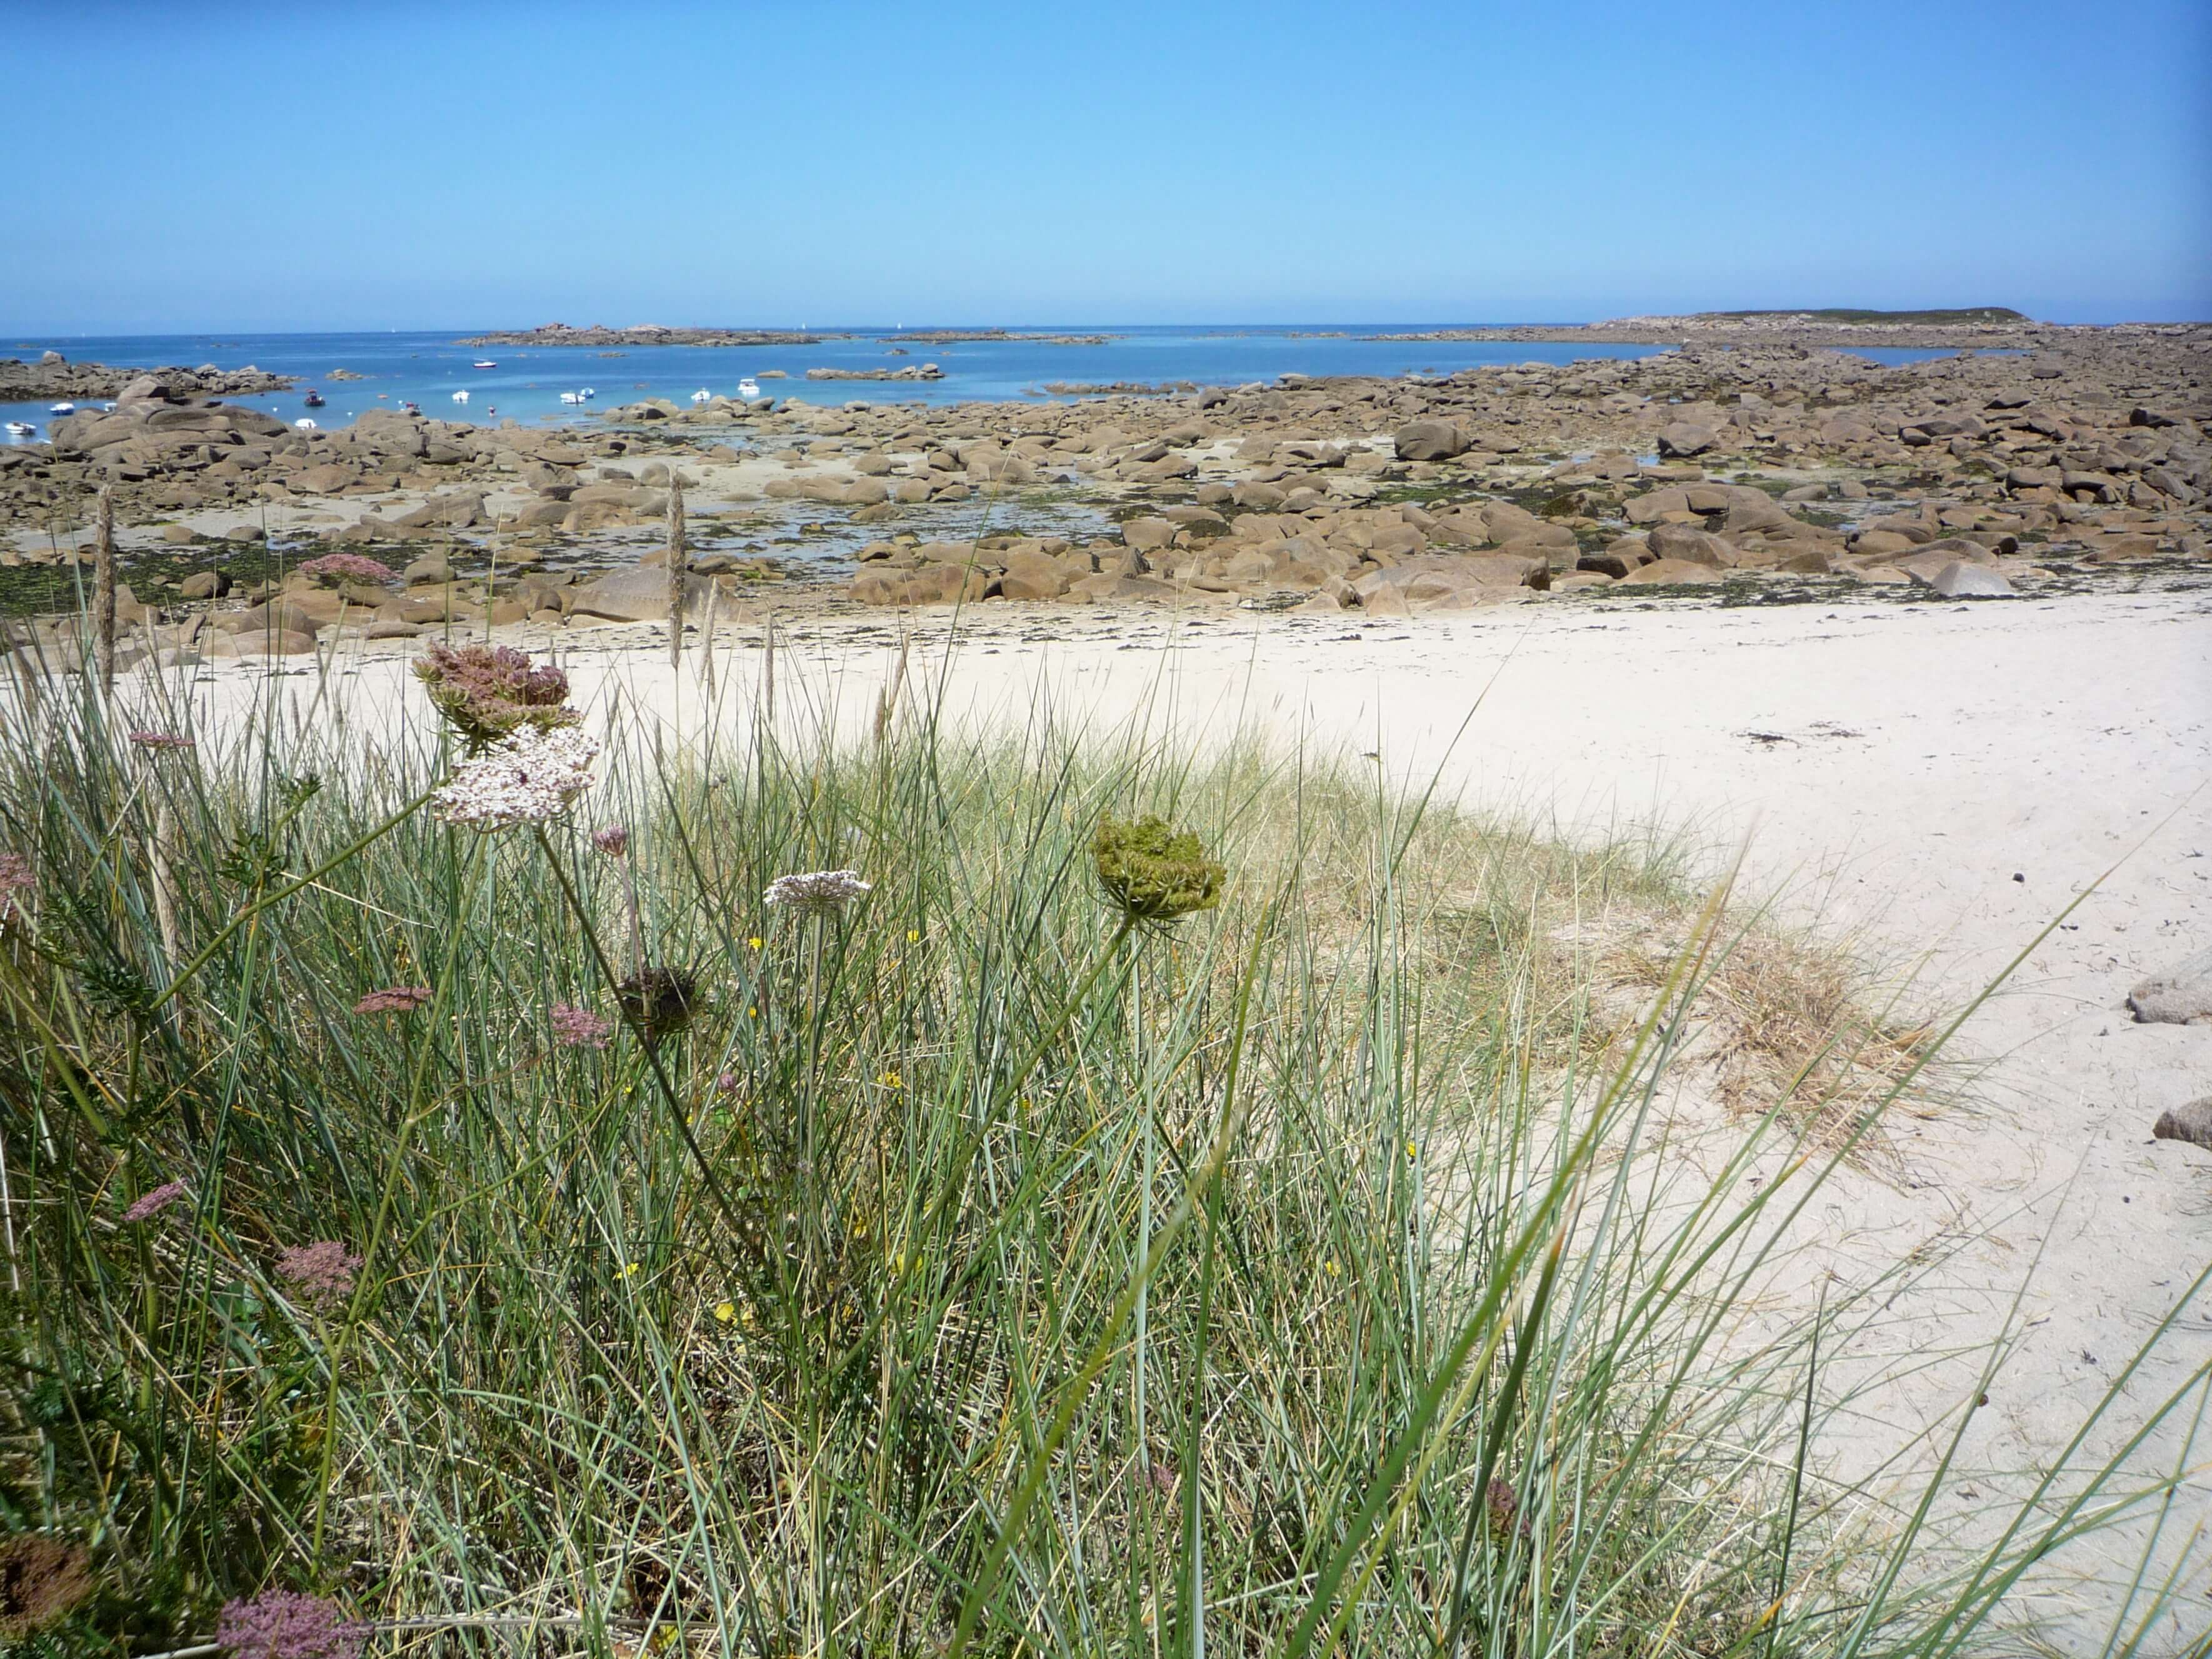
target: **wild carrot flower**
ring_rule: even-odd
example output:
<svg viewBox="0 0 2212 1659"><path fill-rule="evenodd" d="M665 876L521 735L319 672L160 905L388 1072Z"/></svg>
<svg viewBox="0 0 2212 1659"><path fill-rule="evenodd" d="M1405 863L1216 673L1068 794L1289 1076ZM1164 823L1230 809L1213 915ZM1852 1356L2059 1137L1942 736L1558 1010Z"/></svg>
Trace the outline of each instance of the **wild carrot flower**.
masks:
<svg viewBox="0 0 2212 1659"><path fill-rule="evenodd" d="M64 1617L91 1594L93 1583L88 1559L84 1547L43 1534L23 1533L0 1544L0 1644L11 1645Z"/></svg>
<svg viewBox="0 0 2212 1659"><path fill-rule="evenodd" d="M196 747L196 739L185 735L150 729L142 729L131 732L128 739L132 744L142 749L155 751L186 750Z"/></svg>
<svg viewBox="0 0 2212 1659"><path fill-rule="evenodd" d="M525 726L514 730L484 753L457 763L449 783L432 795L432 810L442 822L489 832L524 824L542 823L562 814L592 781L589 769L599 750L598 741L573 727L547 730Z"/></svg>
<svg viewBox="0 0 2212 1659"><path fill-rule="evenodd" d="M302 573L316 578L327 578L334 580L352 580L374 583L388 583L397 573L380 562L362 555L343 552L334 552L302 562L297 568Z"/></svg>
<svg viewBox="0 0 2212 1659"><path fill-rule="evenodd" d="M473 644L453 647L438 642L413 665L434 708L461 733L472 750L481 750L524 726L544 732L580 723L581 713L566 705L569 688L566 674L551 665L533 665L527 653L510 647Z"/></svg>
<svg viewBox="0 0 2212 1659"><path fill-rule="evenodd" d="M335 1602L283 1590L268 1590L250 1599L234 1600L225 1606L219 1615L216 1636L217 1644L235 1659L359 1659L368 1632L365 1625L344 1620Z"/></svg>
<svg viewBox="0 0 2212 1659"><path fill-rule="evenodd" d="M620 825L607 825L595 831L591 837L593 847L602 854L613 859L621 859L628 854L630 836L626 827Z"/></svg>
<svg viewBox="0 0 2212 1659"><path fill-rule="evenodd" d="M171 1181L151 1189L141 1196L125 1210L123 1219L125 1223L135 1224L147 1220L160 1213L185 1194L186 1188L183 1181Z"/></svg>
<svg viewBox="0 0 2212 1659"><path fill-rule="evenodd" d="M846 904L872 890L872 884L860 878L857 872L847 869L789 874L777 878L764 892L767 905L785 908L801 916L825 916L841 913Z"/></svg>
<svg viewBox="0 0 2212 1659"><path fill-rule="evenodd" d="M294 1298L312 1308L325 1310L344 1301L353 1292L355 1279L363 1260L348 1252L341 1243L326 1240L289 1248L280 1253L276 1264L276 1273Z"/></svg>
<svg viewBox="0 0 2212 1659"><path fill-rule="evenodd" d="M370 992L357 1000L353 1011L357 1016L412 1013L434 1000L431 988L424 986L393 985Z"/></svg>
<svg viewBox="0 0 2212 1659"><path fill-rule="evenodd" d="M565 1047L604 1049L609 1046L613 1028L611 1021L587 1010L558 1002L550 1009L549 1018L557 1044Z"/></svg>
<svg viewBox="0 0 2212 1659"><path fill-rule="evenodd" d="M1108 897L1134 923L1163 924L1217 905L1225 872L1220 864L1208 860L1195 833L1173 830L1160 817L1147 815L1133 822L1103 819L1093 834L1091 848L1097 876Z"/></svg>
<svg viewBox="0 0 2212 1659"><path fill-rule="evenodd" d="M714 1085L717 1092L726 1094L736 1093L742 1088L744 1081L742 1074L734 1071L726 1071L718 1075Z"/></svg>

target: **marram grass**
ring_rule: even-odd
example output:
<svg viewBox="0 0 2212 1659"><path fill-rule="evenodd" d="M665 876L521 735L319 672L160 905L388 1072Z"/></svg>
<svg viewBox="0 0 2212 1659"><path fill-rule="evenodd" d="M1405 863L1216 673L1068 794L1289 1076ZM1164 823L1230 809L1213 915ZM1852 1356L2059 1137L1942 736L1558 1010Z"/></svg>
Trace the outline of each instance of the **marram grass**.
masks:
<svg viewBox="0 0 2212 1659"><path fill-rule="evenodd" d="M649 766L619 740L567 812L489 832L443 822L426 804L465 752L426 720L394 738L197 734L196 748L131 746L88 694L53 684L12 703L0 778L0 855L21 855L0 935L0 1122L7 1187L0 1523L93 1582L20 1641L51 1655L169 1652L290 1620L380 1652L795 1655L1942 1655L1998 1624L2023 1565L2118 1502L2112 1469L2080 1471L1987 1554L1936 1554L1913 1516L1825 1483L1804 1455L1826 1419L1822 1358L1874 1326L1893 1281L1782 1321L1747 1316L1783 1226L1880 1115L1855 1104L1839 1146L1792 1091L1844 1085L1851 1036L1801 1032L1799 1064L1768 1067L1722 1176L1690 1195L1654 1177L1679 1033L1737 944L1648 847L1569 848L1245 750L1201 764L1032 730L971 741L921 725L858 750L774 741ZM1573 938L1607 921L1674 932L1660 983L1626 1013ZM769 903L780 878L849 872L837 903ZM1782 1180L1746 1181L1755 1150L1797 1146Z"/></svg>

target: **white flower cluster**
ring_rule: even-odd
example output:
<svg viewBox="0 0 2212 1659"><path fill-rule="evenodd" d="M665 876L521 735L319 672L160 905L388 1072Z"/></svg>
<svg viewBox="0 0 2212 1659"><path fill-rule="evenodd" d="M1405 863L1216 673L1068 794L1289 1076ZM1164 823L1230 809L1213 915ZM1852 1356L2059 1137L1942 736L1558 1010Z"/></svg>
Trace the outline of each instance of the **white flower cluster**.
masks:
<svg viewBox="0 0 2212 1659"><path fill-rule="evenodd" d="M851 870L831 870L780 876L767 889L763 898L769 906L787 908L799 915L821 915L836 913L848 902L870 891L872 884Z"/></svg>
<svg viewBox="0 0 2212 1659"><path fill-rule="evenodd" d="M592 781L589 769L601 745L576 726L544 730L526 724L480 755L458 763L448 783L432 797L432 810L441 821L489 832L519 825L544 823L562 814Z"/></svg>

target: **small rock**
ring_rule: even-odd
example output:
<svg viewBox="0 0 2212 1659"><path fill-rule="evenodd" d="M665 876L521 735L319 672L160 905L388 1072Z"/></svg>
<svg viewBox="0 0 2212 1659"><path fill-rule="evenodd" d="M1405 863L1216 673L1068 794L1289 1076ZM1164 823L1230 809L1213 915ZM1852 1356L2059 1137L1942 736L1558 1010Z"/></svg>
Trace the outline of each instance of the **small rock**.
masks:
<svg viewBox="0 0 2212 1659"><path fill-rule="evenodd" d="M2212 956L2200 957L2172 973L2147 979L2131 991L2126 1002L2136 1022L2181 1024L2212 1024Z"/></svg>
<svg viewBox="0 0 2212 1659"><path fill-rule="evenodd" d="M232 580L227 572L217 570L202 570L186 577L179 588L183 598L189 600L219 599L228 595L232 586Z"/></svg>
<svg viewBox="0 0 2212 1659"><path fill-rule="evenodd" d="M1954 598L2017 598L2017 592L2002 573L1981 565L1955 560L1943 567L1930 578L1922 576L1917 567L1906 567L1915 580L1926 581L1937 593Z"/></svg>
<svg viewBox="0 0 2212 1659"><path fill-rule="evenodd" d="M2163 1112L2154 1125L2153 1134L2155 1139L2182 1140L2212 1151L2212 1096L2208 1096Z"/></svg>

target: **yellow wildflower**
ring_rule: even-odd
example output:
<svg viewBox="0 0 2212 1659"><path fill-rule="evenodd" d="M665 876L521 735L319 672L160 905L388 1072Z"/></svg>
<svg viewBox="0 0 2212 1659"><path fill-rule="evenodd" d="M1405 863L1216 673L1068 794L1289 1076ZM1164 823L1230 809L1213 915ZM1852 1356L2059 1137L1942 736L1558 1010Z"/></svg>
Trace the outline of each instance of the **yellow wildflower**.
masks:
<svg viewBox="0 0 2212 1659"><path fill-rule="evenodd" d="M716 1304L713 1310L714 1318L720 1323L727 1324L732 1322L736 1316L736 1307L732 1301L724 1300Z"/></svg>

